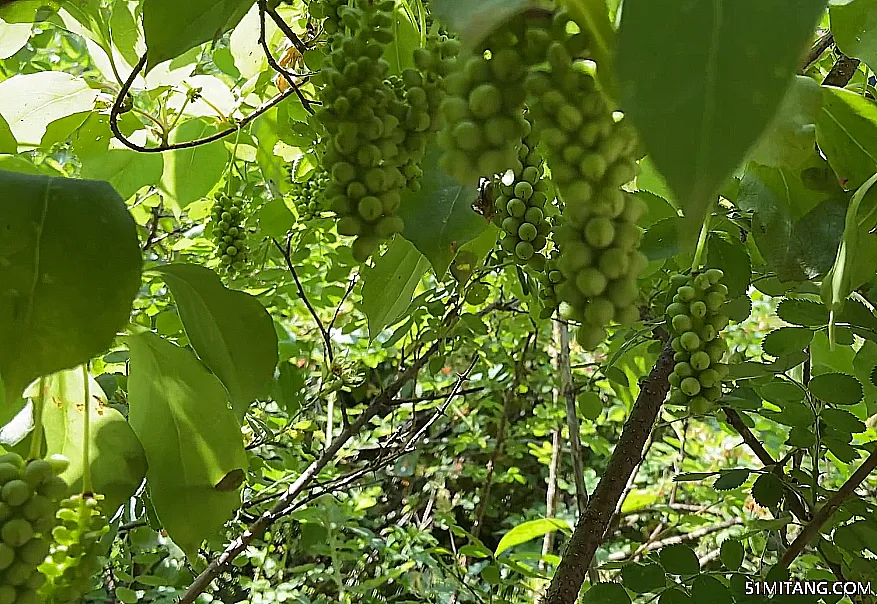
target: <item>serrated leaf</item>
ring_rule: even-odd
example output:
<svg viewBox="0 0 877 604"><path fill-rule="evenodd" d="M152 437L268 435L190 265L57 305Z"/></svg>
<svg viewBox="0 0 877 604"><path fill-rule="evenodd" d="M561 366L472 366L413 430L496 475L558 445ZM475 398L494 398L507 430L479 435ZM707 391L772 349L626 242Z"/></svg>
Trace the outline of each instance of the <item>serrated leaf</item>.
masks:
<svg viewBox="0 0 877 604"><path fill-rule="evenodd" d="M815 421L815 416L812 408L808 405L800 402L790 401L781 401L782 412L777 413L765 410L760 411L761 415L779 423L790 426L808 427Z"/></svg>
<svg viewBox="0 0 877 604"><path fill-rule="evenodd" d="M256 398L269 392L273 382L274 371L278 361L278 340L272 318L258 299L246 293L226 288L215 273L207 268L191 264L168 264L155 269L164 279L172 293L184 328L192 346L198 356L222 382L228 391L231 404L239 418L243 417L248 407Z"/></svg>
<svg viewBox="0 0 877 604"><path fill-rule="evenodd" d="M571 527L567 521L558 519L548 518L544 518L530 521L526 521L514 527L503 536L496 548L494 555L497 557L505 551L511 548L546 534L560 530L567 533L571 531Z"/></svg>
<svg viewBox="0 0 877 604"><path fill-rule="evenodd" d="M774 473L763 473L756 480L752 487L751 493L756 502L762 507L771 508L775 507L782 499L784 492L784 487L782 482Z"/></svg>
<svg viewBox="0 0 877 604"><path fill-rule="evenodd" d="M663 592L658 600L658 604L692 604L693 601L689 595L678 589L670 589Z"/></svg>
<svg viewBox="0 0 877 604"><path fill-rule="evenodd" d="M700 573L700 566L698 558L694 551L689 547L683 544L674 544L662 548L659 552L659 558L661 564L667 573L678 575L694 575Z"/></svg>
<svg viewBox="0 0 877 604"><path fill-rule="evenodd" d="M487 222L473 210L472 205L478 195L477 187L461 185L458 181L441 170L438 159L441 151L436 143L427 148L423 161L424 172L421 181L421 189L416 193L410 191L404 194L399 213L406 224L402 235L416 247L430 262L439 278L443 277L458 250L466 243L475 239L487 228Z"/></svg>
<svg viewBox="0 0 877 604"><path fill-rule="evenodd" d="M877 366L875 366L872 370L870 374L870 378L871 384L877 387Z"/></svg>
<svg viewBox="0 0 877 604"><path fill-rule="evenodd" d="M142 262L136 226L123 201L107 183L27 175L0 171L0 287L0 371L5 381L7 401L17 400L24 389L35 378L82 364L108 348L116 334L127 322L134 298L139 288Z"/></svg>
<svg viewBox="0 0 877 604"><path fill-rule="evenodd" d="M645 593L654 592L666 586L666 577L663 568L657 564L652 563L650 564L629 564L621 568L621 576L624 587L636 593Z"/></svg>
<svg viewBox="0 0 877 604"><path fill-rule="evenodd" d="M864 432L867 429L865 423L848 411L841 409L837 409L825 408L820 414L820 419L833 428L853 434Z"/></svg>
<svg viewBox="0 0 877 604"><path fill-rule="evenodd" d="M777 404L781 406L786 402L800 402L805 398L806 392L796 384L791 382L776 380L768 383L758 388L758 390L764 400Z"/></svg>
<svg viewBox="0 0 877 604"><path fill-rule="evenodd" d="M813 396L820 400L829 403L843 405L852 405L858 403L862 398L864 392L861 384L854 376L838 373L827 373L813 377L808 384L808 388Z"/></svg>
<svg viewBox="0 0 877 604"><path fill-rule="evenodd" d="M772 119L797 71L800 54L825 6L825 0L779 0L768 3L758 0L682 3L672 0L656 0L625 4L619 36L617 67L623 107L638 129L652 158L679 200L691 225L700 226L709 204ZM739 94L740 74L746 74L746 94ZM679 90L689 91L680 97Z"/></svg>
<svg viewBox="0 0 877 604"><path fill-rule="evenodd" d="M811 342L813 338L813 331L807 328L801 327L782 327L767 334L762 342L762 349L767 354L776 357L780 357L787 354L804 350Z"/></svg>
<svg viewBox="0 0 877 604"><path fill-rule="evenodd" d="M827 86L822 86L823 99L822 108L817 125L817 140L819 147L846 188L854 190L863 185L877 170L877 154L874 150L877 143L877 104L861 95L849 90Z"/></svg>
<svg viewBox="0 0 877 604"><path fill-rule="evenodd" d="M203 43L218 39L223 34L233 29L249 10L255 0L191 0L181 3L170 0L146 0L143 4L143 26L148 58L146 68L146 73L161 62L174 58Z"/></svg>
<svg viewBox="0 0 877 604"><path fill-rule="evenodd" d="M741 565L745 556L745 552L743 544L739 541L735 539L727 539L720 545L720 558L724 566L728 569L733 571L738 569Z"/></svg>
<svg viewBox="0 0 877 604"><path fill-rule="evenodd" d="M721 269L724 273L722 281L728 288L728 298L736 298L745 295L749 287L751 279L751 261L745 245L739 238L730 237L723 233L715 232L710 234L707 247L707 258L706 262L708 267Z"/></svg>
<svg viewBox="0 0 877 604"><path fill-rule="evenodd" d="M817 440L816 436L809 427L795 426L790 431L786 443L789 446L799 448L809 448L816 444Z"/></svg>
<svg viewBox="0 0 877 604"><path fill-rule="evenodd" d="M122 504L127 502L140 486L147 471L147 463L143 448L124 416L117 410L109 406L106 395L95 380L89 375L88 398L90 421L90 435L89 444L91 477L94 491L104 495L103 511L111 517ZM43 382L45 400L43 422L47 455L62 454L70 461L70 465L60 476L76 491L81 490L83 471L83 425L86 394L82 367L50 375Z"/></svg>
<svg viewBox="0 0 877 604"><path fill-rule="evenodd" d="M622 585L617 583L597 583L584 592L580 600L581 604L630 604L631 600L629 596Z"/></svg>
<svg viewBox="0 0 877 604"><path fill-rule="evenodd" d="M662 219L651 225L646 231L641 242L640 251L651 261L661 260L672 257L680 253L680 232L684 219L677 216Z"/></svg>
<svg viewBox="0 0 877 604"><path fill-rule="evenodd" d="M828 324L829 316L828 310L822 303L803 299L784 299L779 304L776 311L778 317L788 323L808 327L820 327Z"/></svg>
<svg viewBox="0 0 877 604"><path fill-rule="evenodd" d="M721 472L719 477L714 481L713 486L716 490L720 491L731 490L739 487L744 484L749 477L751 471L747 469L733 469L735 470L723 471Z"/></svg>
<svg viewBox="0 0 877 604"><path fill-rule="evenodd" d="M150 497L163 527L174 541L192 558L202 540L222 526L240 505L240 495L226 477L237 476L239 485L248 463L238 422L226 401L226 392L221 382L202 365L193 354L162 339L149 331L128 339L131 356L129 383L129 422L144 447L149 466L147 477Z"/></svg>
<svg viewBox="0 0 877 604"><path fill-rule="evenodd" d="M430 263L411 243L400 237L396 237L383 255L375 259L374 266L363 270L362 308L368 319L369 335L372 340L387 326L393 324L408 307L412 300L414 292Z"/></svg>
<svg viewBox="0 0 877 604"><path fill-rule="evenodd" d="M748 295L744 295L737 298L726 301L721 308L722 313L729 317L730 320L740 323L746 320L751 314L752 306L752 302Z"/></svg>
<svg viewBox="0 0 877 604"><path fill-rule="evenodd" d="M835 455L838 459L844 463L852 463L860 457L860 453L857 448L842 440L827 437L822 439L822 442L831 453Z"/></svg>

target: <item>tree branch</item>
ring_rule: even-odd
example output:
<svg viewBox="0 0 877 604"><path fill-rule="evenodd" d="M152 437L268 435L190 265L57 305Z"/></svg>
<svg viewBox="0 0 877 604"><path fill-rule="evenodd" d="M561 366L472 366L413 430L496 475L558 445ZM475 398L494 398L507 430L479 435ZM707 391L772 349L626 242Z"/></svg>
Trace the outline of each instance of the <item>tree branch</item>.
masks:
<svg viewBox="0 0 877 604"><path fill-rule="evenodd" d="M668 345L661 354L649 375L641 384L641 390L610 459L607 468L589 502L586 512L580 517L566 550L543 600L543 604L575 604L590 565L608 527L617 503L631 475L640 462L644 447L669 389L668 377L674 366L673 351Z"/></svg>
<svg viewBox="0 0 877 604"><path fill-rule="evenodd" d="M619 552L610 554L607 559L610 561L617 561L638 558L641 554L660 549L667 546L694 540L730 527L743 524L743 519L738 517L720 522L716 524L700 528L689 532L644 544L634 552L630 553Z"/></svg>
<svg viewBox="0 0 877 604"><path fill-rule="evenodd" d="M292 507L296 498L319 473L324 467L330 463L341 448L353 437L359 433L368 422L386 408L392 399L420 370L441 347L442 339L435 342L428 351L418 359L392 384L372 401L359 417L337 437L318 459L311 463L305 471L288 488L271 509L262 514L238 537L229 544L221 555L207 566L178 600L178 604L192 604L199 595L204 592L227 564L241 553L275 521Z"/></svg>
<svg viewBox="0 0 877 604"><path fill-rule="evenodd" d="M834 39L832 34L828 32L819 37L812 47L809 50L805 56L803 63L802 72L808 68L822 56L834 43Z"/></svg>
<svg viewBox="0 0 877 604"><path fill-rule="evenodd" d="M877 467L877 448L869 456L832 497L826 501L785 552L778 565L788 568L795 559L802 553L805 548L819 533L822 527L846 498L853 494L855 490Z"/></svg>

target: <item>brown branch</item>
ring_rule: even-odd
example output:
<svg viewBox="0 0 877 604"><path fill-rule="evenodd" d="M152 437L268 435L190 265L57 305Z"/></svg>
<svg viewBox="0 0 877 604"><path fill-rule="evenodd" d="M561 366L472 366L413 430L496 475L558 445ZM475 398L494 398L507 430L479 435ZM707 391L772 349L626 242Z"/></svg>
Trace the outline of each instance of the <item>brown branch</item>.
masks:
<svg viewBox="0 0 877 604"><path fill-rule="evenodd" d="M420 370L441 347L442 339L435 342L429 350L418 359L392 384L372 401L359 417L336 438L320 457L308 466L295 482L291 484L271 509L262 514L238 537L230 543L219 557L210 563L204 571L200 573L179 599L177 604L192 604L201 593L203 593L229 562L246 550L248 546L287 510L293 506L296 498L319 473L322 469L330 463L341 448L352 438L360 432L371 419L386 409L389 403L408 382L413 379Z"/></svg>
<svg viewBox="0 0 877 604"><path fill-rule="evenodd" d="M802 63L802 72L809 68L814 63L834 44L834 39L832 34L829 32L820 36L806 54Z"/></svg>
<svg viewBox="0 0 877 604"><path fill-rule="evenodd" d="M740 435L759 460L767 467L773 467L773 473L782 478L785 478L782 466L776 462L758 439L745 424L739 414L734 409L727 407L722 407L725 413L729 423ZM805 521L810 520L810 515L801 502L794 494L788 494L787 501L789 508L800 520Z"/></svg>
<svg viewBox="0 0 877 604"><path fill-rule="evenodd" d="M298 97L304 108L309 113L314 113L309 101L303 94L294 79L294 75L277 63L268 45L266 37L266 29L265 14L268 9L267 4L267 0L258 0L260 19L260 29L259 42L268 63L275 71L281 74L289 86L295 93Z"/></svg>
<svg viewBox="0 0 877 604"><path fill-rule="evenodd" d="M830 518L834 512L861 484L877 466L877 448L869 456L832 497L826 501L785 552L778 565L788 568L795 559L802 553L805 548L819 533L822 527Z"/></svg>
<svg viewBox="0 0 877 604"><path fill-rule="evenodd" d="M543 604L574 604L577 598L597 549L602 541L618 502L631 475L641 460L644 448L669 390L668 377L674 367L673 350L669 346L661 353L649 376L641 382L641 390L610 459L606 470L589 502L587 510L579 519L570 541L543 600Z"/></svg>
<svg viewBox="0 0 877 604"><path fill-rule="evenodd" d="M667 546L686 542L699 539L705 536L730 527L743 524L743 519L738 517L720 522L716 524L700 528L686 533L647 543L642 547L631 553L618 552L609 555L607 559L610 561L617 561L638 558L641 554L660 549Z"/></svg>
<svg viewBox="0 0 877 604"><path fill-rule="evenodd" d="M277 10L267 5L265 11L269 15L278 27L291 42L299 52L302 56L308 49L307 45L295 34L289 26L280 16L276 11Z"/></svg>

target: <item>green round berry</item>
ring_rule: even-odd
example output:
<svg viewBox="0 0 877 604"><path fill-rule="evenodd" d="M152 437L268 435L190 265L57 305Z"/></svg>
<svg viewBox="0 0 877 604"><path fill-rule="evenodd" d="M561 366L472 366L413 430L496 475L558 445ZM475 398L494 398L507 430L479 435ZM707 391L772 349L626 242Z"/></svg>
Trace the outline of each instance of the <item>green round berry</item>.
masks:
<svg viewBox="0 0 877 604"><path fill-rule="evenodd" d="M690 363L682 361L676 364L674 368L673 372L681 378L686 378L690 377L694 375L694 371Z"/></svg>
<svg viewBox="0 0 877 604"><path fill-rule="evenodd" d="M673 330L677 333L683 333L692 329L692 323L691 319L688 315L684 314L679 314L672 317L671 323Z"/></svg>
<svg viewBox="0 0 877 604"><path fill-rule="evenodd" d="M696 333L690 331L680 335L680 342L683 349L692 352L699 350L701 346L701 341L699 337Z"/></svg>
<svg viewBox="0 0 877 604"><path fill-rule="evenodd" d="M686 395L691 397L695 396L700 393L701 389L700 383L697 378L691 377L687 377L680 382L680 390Z"/></svg>
<svg viewBox="0 0 877 604"><path fill-rule="evenodd" d="M690 313L692 317L698 318L702 318L706 316L707 310L706 304L702 301L698 300L690 303Z"/></svg>
<svg viewBox="0 0 877 604"><path fill-rule="evenodd" d="M676 294L681 302L690 302L696 298L697 292L693 287L689 286L683 286L678 289Z"/></svg>
<svg viewBox="0 0 877 604"><path fill-rule="evenodd" d="M586 241L592 246L599 249L608 247L612 242L615 236L615 229L611 220L604 217L595 217L588 221L584 233Z"/></svg>
<svg viewBox="0 0 877 604"><path fill-rule="evenodd" d="M506 210L510 216L517 218L522 218L525 214L527 210L527 206L525 202L518 198L512 198L506 206Z"/></svg>
<svg viewBox="0 0 877 604"><path fill-rule="evenodd" d="M698 378L703 388L710 388L715 386L720 383L721 379L718 372L713 368L707 368L699 374Z"/></svg>
<svg viewBox="0 0 877 604"><path fill-rule="evenodd" d="M582 324L576 332L576 339L580 346L588 351L596 349L606 337L606 330L601 327L586 324Z"/></svg>
<svg viewBox="0 0 877 604"><path fill-rule="evenodd" d="M26 502L33 492L33 488L27 483L20 479L16 479L5 484L0 492L4 501L11 506L20 506Z"/></svg>
<svg viewBox="0 0 877 604"><path fill-rule="evenodd" d="M500 109L502 105L502 94L500 90L492 84L487 83L480 85L473 89L469 96L469 108L473 115L482 118L487 118L497 113Z"/></svg>
<svg viewBox="0 0 877 604"><path fill-rule="evenodd" d="M702 396L696 396L689 400L689 408L692 414L701 415L708 413L712 410L713 404L704 397Z"/></svg>
<svg viewBox="0 0 877 604"><path fill-rule="evenodd" d="M525 201L530 199L534 192L533 186L529 183L525 181L521 181L516 184L514 190L515 196Z"/></svg>
<svg viewBox="0 0 877 604"><path fill-rule="evenodd" d="M515 248L515 254L518 259L526 261L530 259L533 255L535 251L533 246L531 242L525 241L520 241Z"/></svg>
<svg viewBox="0 0 877 604"><path fill-rule="evenodd" d="M588 267L582 270L576 275L575 283L578 288L585 296L591 297L599 295L604 292L607 286L607 281L605 277L598 269Z"/></svg>
<svg viewBox="0 0 877 604"><path fill-rule="evenodd" d="M34 534L33 527L27 520L19 518L13 518L5 523L0 530L0 539L7 545L14 548L20 547L30 540Z"/></svg>
<svg viewBox="0 0 877 604"><path fill-rule="evenodd" d="M707 369L710 365L711 361L708 354L703 351L697 351L692 354L690 362L693 369L697 371L702 371Z"/></svg>
<svg viewBox="0 0 877 604"><path fill-rule="evenodd" d="M523 222L518 230L518 236L524 241L528 241L532 242L536 237L538 233L537 228L532 224L528 222Z"/></svg>

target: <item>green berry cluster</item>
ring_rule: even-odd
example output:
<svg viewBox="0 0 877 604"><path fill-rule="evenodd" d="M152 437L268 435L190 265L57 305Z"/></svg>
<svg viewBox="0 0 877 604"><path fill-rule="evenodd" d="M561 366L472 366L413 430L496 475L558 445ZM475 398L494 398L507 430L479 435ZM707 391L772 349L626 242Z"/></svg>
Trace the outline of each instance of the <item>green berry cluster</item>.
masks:
<svg viewBox="0 0 877 604"><path fill-rule="evenodd" d="M307 221L317 217L324 208L324 202L329 181L329 174L319 166L304 180L298 181L291 179L288 195L295 207L299 217L303 220Z"/></svg>
<svg viewBox="0 0 877 604"><path fill-rule="evenodd" d="M674 351L675 367L668 379L672 388L669 402L673 404L688 405L693 412L698 414L708 412L713 404L721 395L721 382L728 372L728 365L721 362L728 349L720 333L729 323L728 317L720 312L729 289L721 283L723 272L718 269L710 269L703 272L689 275L675 275L671 280L671 290L675 292L666 310L666 318L672 338L671 345Z"/></svg>
<svg viewBox="0 0 877 604"><path fill-rule="evenodd" d="M558 267L559 252L556 249L547 260L544 269L539 272L539 279L540 283L539 296L542 302L542 310L540 314L541 318L546 319L551 317L558 308L560 304L559 291L565 281L565 277Z"/></svg>
<svg viewBox="0 0 877 604"><path fill-rule="evenodd" d="M322 21L323 30L330 35L337 33L342 26L342 22L339 13L340 9L348 5L348 0L311 0L308 4L308 12L311 17L318 21Z"/></svg>
<svg viewBox="0 0 877 604"><path fill-rule="evenodd" d="M518 151L527 128L522 114L525 98L523 83L531 59L527 53L526 37L527 29L520 20L514 19L489 35L480 47L472 54L458 59L453 70L443 81L447 95L440 108L444 121L437 139L444 152L440 160L441 168L464 184L478 184L480 177L504 173L509 169L519 169Z"/></svg>
<svg viewBox="0 0 877 604"><path fill-rule="evenodd" d="M36 594L46 581L45 576L37 569L50 551L50 540L59 501L67 495L68 486L59 476L69 464L65 458L54 456L47 460L38 459L26 462L16 453L8 453L0 456L0 521L0 604L40 604L45 600Z"/></svg>
<svg viewBox="0 0 877 604"><path fill-rule="evenodd" d="M222 191L214 195L214 205L212 211L212 228L211 235L216 248L216 254L219 258L222 267L231 272L238 271L244 267L248 252L245 229L243 225L244 217L242 209L244 201L241 197L233 198Z"/></svg>
<svg viewBox="0 0 877 604"><path fill-rule="evenodd" d="M323 141L323 166L330 174L328 193L332 211L339 215L338 234L357 237L352 246L353 257L363 263L377 248L381 239L389 238L403 230L404 224L397 211L401 202L400 191L408 182L400 167L407 163L410 155L403 146L406 141L406 132L401 122L408 110L388 79L389 65L381 57L387 44L393 40L393 1L356 0L355 5L337 9L346 31L339 30L330 40L331 51L326 55L320 77L322 84L318 117L327 131Z"/></svg>
<svg viewBox="0 0 877 604"><path fill-rule="evenodd" d="M616 121L596 85L593 75L585 62L575 58L585 51L585 39L581 33L570 33L569 16L559 12L554 18L551 28L553 38L547 46L547 63L542 69L532 70L524 82L530 100L529 107L551 171L552 181L564 205L563 224L557 229L556 239L561 251L558 265L566 280L558 295L568 304L568 317L582 322L576 340L586 349L594 349L606 336L606 327L612 320L626 327L640 318L635 302L638 296L637 280L648 264L647 258L637 250L642 234L637 223L646 210L644 202L622 190L622 186L636 176L635 150L636 138L624 124Z"/></svg>
<svg viewBox="0 0 877 604"><path fill-rule="evenodd" d="M64 603L80 601L81 596L88 591L95 574L99 572L100 568L96 547L99 541L109 530L107 519L101 508L102 495L86 494L76 494L62 501L57 514L58 525L52 530L53 542L48 556L39 568L47 580L40 592L47 602Z"/></svg>
<svg viewBox="0 0 877 604"><path fill-rule="evenodd" d="M524 120L526 137L519 150L519 158L522 167L517 170L510 170L493 184L496 195L494 199L494 223L503 229L504 235L501 241L501 247L515 258L516 262L522 264L527 262L545 248L552 226L548 218L551 208L548 195L548 183L544 176L544 167L542 159L536 151L536 141L532 134L530 121Z"/></svg>

